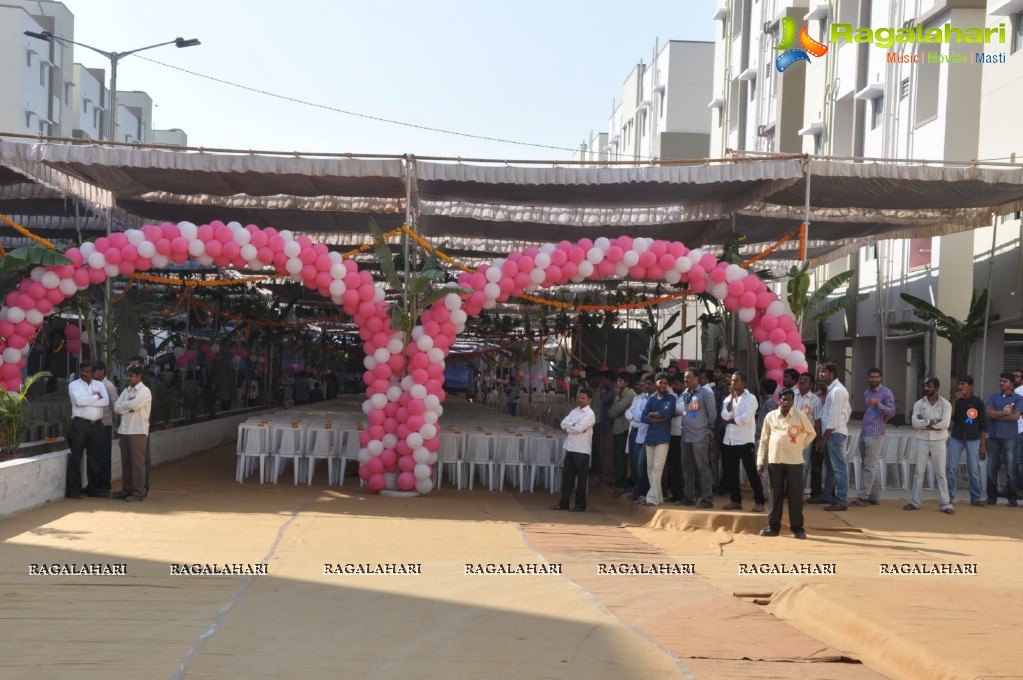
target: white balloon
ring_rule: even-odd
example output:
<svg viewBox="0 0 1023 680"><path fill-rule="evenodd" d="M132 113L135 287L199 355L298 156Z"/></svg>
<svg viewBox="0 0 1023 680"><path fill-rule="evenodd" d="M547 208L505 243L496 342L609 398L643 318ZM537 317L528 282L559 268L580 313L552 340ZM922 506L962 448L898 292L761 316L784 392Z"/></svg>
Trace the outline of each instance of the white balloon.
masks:
<svg viewBox="0 0 1023 680"><path fill-rule="evenodd" d="M774 343L768 340L759 344L759 350L762 355L768 356L774 353L775 347Z"/></svg>
<svg viewBox="0 0 1023 680"><path fill-rule="evenodd" d="M406 443L410 448L414 450L419 448L423 446L423 437L420 433L416 432L411 432L406 438Z"/></svg>
<svg viewBox="0 0 1023 680"><path fill-rule="evenodd" d="M425 423L437 423L439 419L438 415L435 411L426 410L423 414L423 419Z"/></svg>
<svg viewBox="0 0 1023 680"><path fill-rule="evenodd" d="M467 314L464 310L461 309L451 312L450 317L450 322L456 326L464 325L467 319Z"/></svg>
<svg viewBox="0 0 1023 680"><path fill-rule="evenodd" d="M627 267L632 267L638 264L640 257L640 253L635 250L630 249L624 253L622 261Z"/></svg>
<svg viewBox="0 0 1023 680"><path fill-rule="evenodd" d="M43 313L36 309L30 309L25 314L25 321L35 326L41 325L45 318ZM26 350L29 348L26 345Z"/></svg>
<svg viewBox="0 0 1023 680"><path fill-rule="evenodd" d="M755 316L756 312L756 308L742 308L738 310L737 315L741 322L748 324L752 322Z"/></svg>
<svg viewBox="0 0 1023 680"><path fill-rule="evenodd" d="M570 281L575 283L579 283L583 282L586 278L580 273L578 273L570 279Z"/></svg>
<svg viewBox="0 0 1023 680"><path fill-rule="evenodd" d="M425 479L417 480L415 487L417 491L421 494L429 494L433 489L433 483L431 478L427 478Z"/></svg>
<svg viewBox="0 0 1023 680"><path fill-rule="evenodd" d="M330 251L328 254L329 259L335 264L340 264L344 261L341 253L337 251ZM343 269L343 263L342 266Z"/></svg>
<svg viewBox="0 0 1023 680"><path fill-rule="evenodd" d="M109 263L105 265L104 270L107 277L108 278L114 277L120 274L120 270L118 265L110 264Z"/></svg>
<svg viewBox="0 0 1023 680"><path fill-rule="evenodd" d="M233 240L237 243L242 246L249 245L251 242L251 233L246 229L242 228L237 230L233 234Z"/></svg>
<svg viewBox="0 0 1023 680"><path fill-rule="evenodd" d="M428 394L425 386L420 384L414 384L409 391L412 398L420 400L424 399Z"/></svg>
<svg viewBox="0 0 1023 680"><path fill-rule="evenodd" d="M185 355L186 351L183 347L174 347L172 351L176 358L180 358Z"/></svg>
<svg viewBox="0 0 1023 680"><path fill-rule="evenodd" d="M539 268L535 268L529 273L529 277L532 284L539 285L543 283L546 277L545 271Z"/></svg>
<svg viewBox="0 0 1023 680"><path fill-rule="evenodd" d="M413 460L418 464L426 464L427 460L429 459L430 451L423 447L419 447L412 451Z"/></svg>
<svg viewBox="0 0 1023 680"><path fill-rule="evenodd" d="M365 448L360 448L358 455L358 459L360 464L364 464L368 462L373 457L369 450Z"/></svg>
<svg viewBox="0 0 1023 680"><path fill-rule="evenodd" d="M138 246L137 245L146 240L145 234L141 230L135 229L129 229L124 232L130 244Z"/></svg>
<svg viewBox="0 0 1023 680"><path fill-rule="evenodd" d="M642 237L636 237L633 242L632 250L639 254L641 254L645 252L649 249L649 245L646 239Z"/></svg>
<svg viewBox="0 0 1023 680"><path fill-rule="evenodd" d="M435 465L437 463L438 457L437 453L436 452L432 452L431 451L429 461L428 459L427 464L431 465Z"/></svg>
<svg viewBox="0 0 1023 680"><path fill-rule="evenodd" d="M664 275L664 279L666 283L673 284L679 283L681 280L681 275L676 269L671 269L666 271Z"/></svg>
<svg viewBox="0 0 1023 680"><path fill-rule="evenodd" d="M778 357L783 360L788 359L792 352L791 346L787 343L783 342L777 345L774 349L774 354Z"/></svg>
<svg viewBox="0 0 1023 680"><path fill-rule="evenodd" d="M429 440L435 438L438 433L436 425L427 423L426 423L420 428L419 432L425 440Z"/></svg>
<svg viewBox="0 0 1023 680"><path fill-rule="evenodd" d="M235 231L243 228L240 222L236 221L229 221L226 226L233 231Z"/></svg>
<svg viewBox="0 0 1023 680"><path fill-rule="evenodd" d="M402 352L403 346L401 339L395 336L389 339L386 347L387 351L391 354L398 354Z"/></svg>
<svg viewBox="0 0 1023 680"><path fill-rule="evenodd" d="M214 262L214 258L213 258L205 254L198 256L198 262L204 266L211 266Z"/></svg>
<svg viewBox="0 0 1023 680"><path fill-rule="evenodd" d="M424 399L424 405L428 411L436 411L440 406L440 401L438 396L433 394L428 394Z"/></svg>
<svg viewBox="0 0 1023 680"><path fill-rule="evenodd" d="M384 446L382 442L378 440L373 440L368 443L367 447L366 447L370 454L375 457L380 455L384 451Z"/></svg>
<svg viewBox="0 0 1023 680"><path fill-rule="evenodd" d="M79 245L79 250L83 258L87 260L92 253L96 252L95 243L88 241Z"/></svg>
<svg viewBox="0 0 1023 680"><path fill-rule="evenodd" d="M329 270L331 277L338 280L343 279L347 275L347 271L342 263L334 263ZM332 251L331 254L335 254Z"/></svg>
<svg viewBox="0 0 1023 680"><path fill-rule="evenodd" d="M90 336L88 332L87 331L83 331L80 336L81 343L86 345L91 343L90 342Z"/></svg>
<svg viewBox="0 0 1023 680"><path fill-rule="evenodd" d="M392 433L388 433L383 436L382 441L383 445L385 449L393 449L398 442L398 438L396 434Z"/></svg>
<svg viewBox="0 0 1023 680"><path fill-rule="evenodd" d="M373 357L379 365L380 364L386 363L389 361L391 354L386 347L382 347L376 349L373 354Z"/></svg>
<svg viewBox="0 0 1023 680"><path fill-rule="evenodd" d="M250 243L243 245L240 249L240 256L247 261L252 261L257 259L258 255L258 249ZM245 232L238 232L249 234L246 230Z"/></svg>
<svg viewBox="0 0 1023 680"><path fill-rule="evenodd" d="M156 253L151 259L152 264L153 268L158 269L162 269L168 266L170 260L167 256Z"/></svg>
<svg viewBox="0 0 1023 680"><path fill-rule="evenodd" d="M432 475L432 471L431 467L425 464L418 464L414 467L413 474L417 480L424 480L429 479Z"/></svg>
<svg viewBox="0 0 1023 680"><path fill-rule="evenodd" d="M279 236L286 241L290 241L294 240L294 234L289 230L282 230L278 232Z"/></svg>
<svg viewBox="0 0 1023 680"><path fill-rule="evenodd" d="M99 252L93 252L88 257L87 261L89 266L95 269L101 269L105 268L106 264L105 256Z"/></svg>
<svg viewBox="0 0 1023 680"><path fill-rule="evenodd" d="M386 294L383 288L378 286L374 288L374 293L373 302L380 302L384 300L386 296Z"/></svg>
<svg viewBox="0 0 1023 680"><path fill-rule="evenodd" d="M25 316L26 314L24 309L19 307L11 307L7 309L6 317L8 321L15 324L20 323L25 320Z"/></svg>
<svg viewBox="0 0 1023 680"><path fill-rule="evenodd" d="M17 350L11 347L7 347L2 351L2 356L4 363L13 364L17 364L22 357L21 353Z"/></svg>
<svg viewBox="0 0 1023 680"><path fill-rule="evenodd" d="M433 347L426 352L431 363L436 364L443 364L445 357L443 350L437 347Z"/></svg>
<svg viewBox="0 0 1023 680"><path fill-rule="evenodd" d="M366 399L362 404L362 410L364 414L368 416L369 414L374 408L370 400Z"/></svg>
<svg viewBox="0 0 1023 680"><path fill-rule="evenodd" d="M299 257L298 256L301 252L302 248L300 244L296 241L291 240L285 243L283 250L284 254L291 258Z"/></svg>
<svg viewBox="0 0 1023 680"><path fill-rule="evenodd" d="M592 262L588 260L584 260L578 264L578 274L584 279L588 278L593 275L595 270L594 266Z"/></svg>
<svg viewBox="0 0 1023 680"><path fill-rule="evenodd" d="M219 344L215 344L211 345L211 352L215 354L219 353L221 348L220 348Z"/></svg>
<svg viewBox="0 0 1023 680"><path fill-rule="evenodd" d="M790 366L803 366L807 364L806 360L805 353L801 351L793 349L787 359Z"/></svg>
<svg viewBox="0 0 1023 680"><path fill-rule="evenodd" d="M386 394L375 394L370 397L370 401L374 408L378 410L385 408L388 402Z"/></svg>
<svg viewBox="0 0 1023 680"><path fill-rule="evenodd" d="M61 280L59 275L53 271L45 271L40 278L40 282L46 289L54 289L58 287Z"/></svg>
<svg viewBox="0 0 1023 680"><path fill-rule="evenodd" d="M70 278L66 279L62 279L59 284L58 289L66 296L71 296L75 294L78 289L76 284L73 279Z"/></svg>
<svg viewBox="0 0 1023 680"><path fill-rule="evenodd" d="M332 297L339 297L343 296L347 289L343 280L335 279L331 281L329 288L329 292Z"/></svg>
<svg viewBox="0 0 1023 680"><path fill-rule="evenodd" d="M444 306L450 311L454 311L461 308L463 303L458 294L454 293L449 293L444 299Z"/></svg>
<svg viewBox="0 0 1023 680"><path fill-rule="evenodd" d="M188 221L180 221L177 226L183 237L190 240L195 239L197 235L198 228L195 224Z"/></svg>
<svg viewBox="0 0 1023 680"><path fill-rule="evenodd" d="M497 283L491 282L485 285L483 291L485 295L488 299L492 301L499 297L501 293L501 288Z"/></svg>
<svg viewBox="0 0 1023 680"><path fill-rule="evenodd" d="M717 299L722 300L727 296L728 292L727 282L713 283L709 288L709 292Z"/></svg>
<svg viewBox="0 0 1023 680"><path fill-rule="evenodd" d="M413 329L411 333L411 337L413 341L416 341L425 334L425 331L421 325L416 325Z"/></svg>
<svg viewBox="0 0 1023 680"><path fill-rule="evenodd" d="M592 264L598 264L603 261L606 251L596 246L589 249L586 256L588 261Z"/></svg>
<svg viewBox="0 0 1023 680"><path fill-rule="evenodd" d="M151 259L156 253L155 245L151 241L143 240L137 246L138 255L143 258Z"/></svg>
<svg viewBox="0 0 1023 680"><path fill-rule="evenodd" d="M534 258L534 265L541 270L546 270L550 266L551 262L550 255L545 252L539 252Z"/></svg>
<svg viewBox="0 0 1023 680"><path fill-rule="evenodd" d="M609 239L605 237L598 237L594 242L594 247L600 249L604 254L611 247L611 243Z"/></svg>
<svg viewBox="0 0 1023 680"><path fill-rule="evenodd" d="M748 272L737 264L729 264L725 273L727 282L730 282L744 278Z"/></svg>
<svg viewBox="0 0 1023 680"><path fill-rule="evenodd" d="M627 367L627 371L631 373L635 373L637 370L637 368L635 364L629 364Z"/></svg>
<svg viewBox="0 0 1023 680"><path fill-rule="evenodd" d="M415 341L417 345L421 351L426 352L433 348L433 339L428 335L424 334Z"/></svg>
<svg viewBox="0 0 1023 680"><path fill-rule="evenodd" d="M491 266L486 270L485 274L486 278L489 282L496 283L500 281L503 277L503 272L499 268L495 266Z"/></svg>
<svg viewBox="0 0 1023 680"><path fill-rule="evenodd" d="M364 357L363 362L364 366L367 371L372 371L376 367L378 363L376 359L373 354L369 354Z"/></svg>
<svg viewBox="0 0 1023 680"><path fill-rule="evenodd" d="M190 241L188 247L189 256L198 257L205 254L205 244L197 238Z"/></svg>
<svg viewBox="0 0 1023 680"><path fill-rule="evenodd" d="M389 402L397 402L402 394L402 388L398 385L393 385L387 389L386 396Z"/></svg>
<svg viewBox="0 0 1023 680"><path fill-rule="evenodd" d="M556 250L557 250L557 246L552 243L545 243L540 246L539 250L543 253L548 254L548 255Z"/></svg>
<svg viewBox="0 0 1023 680"><path fill-rule="evenodd" d="M287 260L285 264L285 270L291 275L299 275L304 267L304 265L298 257L292 257Z"/></svg>
<svg viewBox="0 0 1023 680"><path fill-rule="evenodd" d="M618 278L625 278L628 274L629 268L630 267L621 261L616 264L615 276Z"/></svg>
<svg viewBox="0 0 1023 680"><path fill-rule="evenodd" d="M414 379L410 376L404 376L400 382L400 385L403 391L408 391L412 389L415 384Z"/></svg>
<svg viewBox="0 0 1023 680"><path fill-rule="evenodd" d="M776 316L782 316L786 314L784 303L779 300L775 300L769 304L765 310L765 314Z"/></svg>

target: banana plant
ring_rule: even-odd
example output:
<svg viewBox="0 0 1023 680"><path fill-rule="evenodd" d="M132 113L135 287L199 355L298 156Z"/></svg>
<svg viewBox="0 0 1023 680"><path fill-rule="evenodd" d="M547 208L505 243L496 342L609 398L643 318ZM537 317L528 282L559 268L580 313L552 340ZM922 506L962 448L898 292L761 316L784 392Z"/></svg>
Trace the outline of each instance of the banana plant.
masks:
<svg viewBox="0 0 1023 680"><path fill-rule="evenodd" d="M817 323L868 298L868 294L848 292L833 298L828 299L834 292L852 278L855 272L850 270L841 273L829 279L822 284L810 295L809 290L810 282L809 263L804 263L801 267L793 265L788 274L787 291L787 300L801 333L808 322Z"/></svg>
<svg viewBox="0 0 1023 680"><path fill-rule="evenodd" d="M34 383L39 380L53 376L50 372L44 371L28 377L18 393L0 390L0 455L5 456L16 455L22 443L26 440L30 428L34 424L31 420L27 394Z"/></svg>

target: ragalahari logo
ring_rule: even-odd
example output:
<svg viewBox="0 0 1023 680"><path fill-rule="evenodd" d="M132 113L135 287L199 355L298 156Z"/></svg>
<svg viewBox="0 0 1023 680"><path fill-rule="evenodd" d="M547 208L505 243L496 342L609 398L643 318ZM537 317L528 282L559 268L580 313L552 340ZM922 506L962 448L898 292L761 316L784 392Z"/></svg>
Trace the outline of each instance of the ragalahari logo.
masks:
<svg viewBox="0 0 1023 680"><path fill-rule="evenodd" d="M781 38L775 49L785 51L776 58L776 67L778 72L783 72L790 66L799 61L810 62L810 55L820 57L827 53L828 47L809 36L808 25L804 25L797 35L796 30L796 21L790 17L782 17L781 22ZM793 48L798 39L799 47Z"/></svg>

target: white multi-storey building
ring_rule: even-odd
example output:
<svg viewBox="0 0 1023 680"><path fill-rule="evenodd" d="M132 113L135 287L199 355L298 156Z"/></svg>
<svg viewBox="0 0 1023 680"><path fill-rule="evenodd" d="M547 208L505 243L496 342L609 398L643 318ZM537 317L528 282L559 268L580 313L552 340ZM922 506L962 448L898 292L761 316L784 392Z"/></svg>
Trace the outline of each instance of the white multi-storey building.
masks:
<svg viewBox="0 0 1023 680"><path fill-rule="evenodd" d="M686 159L707 157L709 149L710 115L704 105L712 87L711 70L714 45L709 42L671 40L659 49L655 47L651 64L638 63L625 79L622 96L609 119L608 131L590 135L590 139L580 145L573 160L593 162L640 159Z"/></svg>
<svg viewBox="0 0 1023 680"><path fill-rule="evenodd" d="M55 40L48 41L26 35L26 31L37 33L47 32L66 40L74 40L74 17L63 3L51 0L0 0L0 91L5 93L0 99L0 132L100 140L107 140L109 125L109 96L104 69L88 68L74 62L74 46ZM152 100L145 92L117 91L118 111L115 141L148 143L157 141L152 125ZM171 130L160 136L162 140L188 141L180 130Z"/></svg>
<svg viewBox="0 0 1023 680"><path fill-rule="evenodd" d="M829 0L721 0L714 19L720 22L715 56L713 93L708 105L714 111L711 156L721 156L726 150L806 153L850 158L950 161L986 160L1014 163L1023 159L1023 128L1016 121L1023 102L1023 0ZM855 254L817 269L819 280L852 268L857 273L849 286L871 296L849 313L832 317L826 325L825 354L846 365L854 392L864 386L867 368L881 366L902 407L916 400L922 376L932 372L948 384L951 356L949 344L928 334L904 334L891 330L891 324L916 318L898 294L907 292L930 301L952 317L965 319L973 289L991 289L991 313L1001 317L990 328L987 341L975 344L969 367L985 391L992 392L1002 367L1023 367L1023 284L1019 212L995 217L990 227L941 237L869 242ZM992 28L993 41L982 45L963 42L873 44L832 38L832 27L845 24L857 28ZM829 47L826 54L778 73L775 62L783 17L790 17ZM947 63L982 50L994 57L995 63Z"/></svg>

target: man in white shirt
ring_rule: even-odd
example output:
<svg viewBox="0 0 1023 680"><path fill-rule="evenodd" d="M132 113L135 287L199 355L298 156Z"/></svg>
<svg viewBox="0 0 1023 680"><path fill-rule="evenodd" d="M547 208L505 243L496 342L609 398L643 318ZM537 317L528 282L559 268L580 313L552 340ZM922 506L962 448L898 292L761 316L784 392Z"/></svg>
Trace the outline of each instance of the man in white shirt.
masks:
<svg viewBox="0 0 1023 680"><path fill-rule="evenodd" d="M1023 489L1023 458L1020 454L1023 450L1023 417L1017 420L1017 442L1016 446L1017 482L1019 486ZM1013 372L1013 381L1014 393L1023 397L1023 370L1016 368Z"/></svg>
<svg viewBox="0 0 1023 680"><path fill-rule="evenodd" d="M816 438L821 436L821 415L822 405L820 399L813 391L814 377L808 372L803 372L798 379L798 388L795 392L793 408L797 409L806 415L814 426ZM810 491L809 503L824 503L820 497L823 477L823 454L816 451L811 441L804 450L804 489L808 487Z"/></svg>
<svg viewBox="0 0 1023 680"><path fill-rule="evenodd" d="M823 509L830 511L846 511L848 506L848 467L846 453L848 433L848 424L851 413L848 391L837 378L837 366L831 362L820 365L818 372L821 382L827 386L827 393L822 411L822 427L824 431L816 446L818 452L826 452L826 460L831 463L827 470L821 496L828 504Z"/></svg>
<svg viewBox="0 0 1023 680"><path fill-rule="evenodd" d="M587 477L592 449L592 438L593 428L596 423L596 416L590 406L592 399L592 389L582 386L577 393L577 407L565 417L561 423L561 428L569 434L564 443L565 454L562 470L562 485L560 502L550 508L554 510L569 510L573 484L576 490L574 511L583 512L586 508Z"/></svg>
<svg viewBox="0 0 1023 680"><path fill-rule="evenodd" d="M152 399L151 391L142 382L142 367L131 365L126 370L128 386L121 394L114 405L114 411L122 416L118 430L122 465L122 490L112 497L132 502L143 501L146 496L146 455Z"/></svg>
<svg viewBox="0 0 1023 680"><path fill-rule="evenodd" d="M635 437L630 436L630 442L634 443L631 457L632 473L634 485L631 497L632 502L636 502L645 497L649 490L649 482L647 470L646 446L645 442L649 424L642 422L642 416L647 402L652 396L656 390L656 384L652 374L646 374L637 385L637 396L626 415L630 420Z"/></svg>
<svg viewBox="0 0 1023 680"><path fill-rule="evenodd" d="M940 381L935 377L927 377L923 383L924 397L915 403L912 410L911 423L916 430L915 469L911 501L904 506L903 510L918 510L921 506L920 495L928 456L932 457L939 493L939 509L946 514L955 514L949 495L946 477L939 473L946 469L947 442L952 415L952 404L939 395Z"/></svg>
<svg viewBox="0 0 1023 680"><path fill-rule="evenodd" d="M66 469L65 498L80 499L84 493L90 496L110 498L110 449L104 450L105 438L102 421L103 408L109 405L107 391L99 381L93 380L93 364L84 360L79 367L79 378L68 385L72 414L71 430L68 443L70 451ZM87 453L88 486L82 488L81 469L82 452Z"/></svg>
<svg viewBox="0 0 1023 680"><path fill-rule="evenodd" d="M742 498L739 479L739 468L740 464L744 467L754 494L753 512L763 512L765 500L763 486L756 468L756 457L754 449L755 433L755 422L758 402L755 396L746 389L746 373L736 370L732 375L730 392L723 402L721 420L725 426L722 447L723 476L726 488L730 494L731 502L722 508L726 510L737 510L742 508Z"/></svg>

